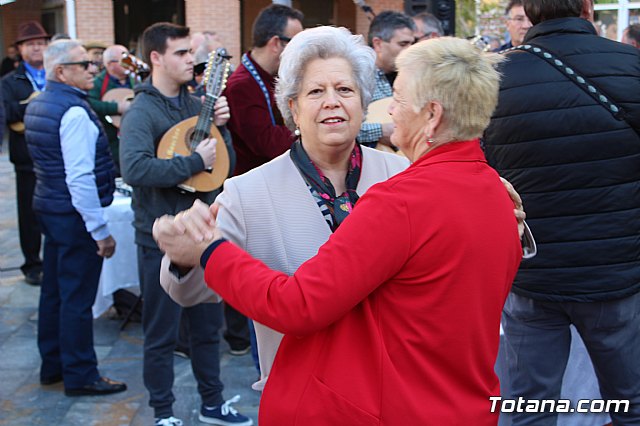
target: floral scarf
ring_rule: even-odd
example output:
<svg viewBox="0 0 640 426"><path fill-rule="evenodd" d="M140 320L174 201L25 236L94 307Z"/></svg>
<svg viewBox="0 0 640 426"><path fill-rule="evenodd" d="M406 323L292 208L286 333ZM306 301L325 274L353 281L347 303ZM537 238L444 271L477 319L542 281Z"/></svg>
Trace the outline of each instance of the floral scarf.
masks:
<svg viewBox="0 0 640 426"><path fill-rule="evenodd" d="M351 212L359 197L356 192L356 188L360 179L362 164L362 151L360 145L356 143L350 157L349 168L345 179L346 191L342 194L337 196L334 188L329 178L325 176L320 169L316 167L305 151L300 139L293 144L290 153L291 159L301 174L308 186L320 196L329 212L333 223L330 226L333 233Z"/></svg>

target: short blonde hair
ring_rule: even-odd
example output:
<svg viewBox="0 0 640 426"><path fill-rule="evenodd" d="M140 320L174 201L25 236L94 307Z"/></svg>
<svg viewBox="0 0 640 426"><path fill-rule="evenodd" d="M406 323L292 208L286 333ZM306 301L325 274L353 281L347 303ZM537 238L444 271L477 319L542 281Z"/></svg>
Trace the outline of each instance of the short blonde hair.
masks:
<svg viewBox="0 0 640 426"><path fill-rule="evenodd" d="M497 54L483 52L466 40L452 37L441 37L420 42L401 52L396 61L398 71L406 73L408 85L407 89L408 97L417 113L430 101L438 101L443 107L445 120L454 140L467 140L481 136L484 130L488 125L492 114L497 104L500 79L500 75L495 66L504 59Z"/></svg>

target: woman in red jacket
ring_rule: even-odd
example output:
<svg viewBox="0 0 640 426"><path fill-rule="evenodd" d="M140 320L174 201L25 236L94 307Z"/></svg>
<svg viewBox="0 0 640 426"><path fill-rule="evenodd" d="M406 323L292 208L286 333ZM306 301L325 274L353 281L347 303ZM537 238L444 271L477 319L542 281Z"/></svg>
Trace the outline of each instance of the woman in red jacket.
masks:
<svg viewBox="0 0 640 426"><path fill-rule="evenodd" d="M478 140L496 105L499 77L494 67L498 57L481 52L463 39L441 38L419 43L401 53L397 61L399 73L394 86L394 100L389 111L396 126L392 140L413 163L407 170L371 188L315 257L306 262L291 276L271 270L220 236L213 217L216 211L201 203L172 220L186 233L168 236L156 233L159 243L176 264L204 266L207 284L247 316L285 334L262 397L260 426L373 425L496 425L499 414L490 412L490 396L499 396L499 383L493 369L498 349L501 311L522 255L512 203L495 171L487 165ZM326 89L312 92L331 113L338 116L341 107ZM301 100L291 99L294 109ZM296 121L298 126L315 124Z"/></svg>

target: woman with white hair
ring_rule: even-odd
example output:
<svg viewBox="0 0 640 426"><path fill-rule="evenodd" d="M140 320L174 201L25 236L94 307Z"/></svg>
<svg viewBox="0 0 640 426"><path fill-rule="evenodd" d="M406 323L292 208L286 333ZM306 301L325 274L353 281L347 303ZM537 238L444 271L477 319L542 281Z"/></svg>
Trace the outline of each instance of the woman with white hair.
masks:
<svg viewBox="0 0 640 426"><path fill-rule="evenodd" d="M363 118L363 112L370 101L374 88L374 52L363 44L360 36L355 36L343 28L319 27L299 33L288 45L281 59L276 98L286 124L293 130L297 129L300 138L289 151L265 165L243 175L226 181L223 192L215 201L223 207L218 222L227 238L273 268L291 275L304 261L313 256L349 213L359 197L371 186L405 169L408 165L407 159L360 146L354 142ZM204 284L201 268L181 278L169 273L169 264L165 260L161 281L172 297L185 307L208 300L215 301L216 297ZM252 386L262 391L283 335L254 321L258 345L261 380ZM330 106L323 106L328 95ZM199 285L190 287L186 282L193 282ZM194 295L189 288L197 289Z"/></svg>
<svg viewBox="0 0 640 426"><path fill-rule="evenodd" d="M344 29L318 28L297 34L283 53L278 94L286 119L300 130L301 139L287 154L247 174L227 181L219 202L210 209L200 202L178 216L158 219L153 234L174 263L187 266L202 265L208 286L247 316L284 334L261 401L260 425L356 425L497 424L497 413L490 413L490 396L499 395L499 382L493 370L498 350L501 311L522 254L512 203L495 171L487 165L478 140L496 105L499 77L494 67L498 57L484 54L463 39L443 38L417 44L401 54L390 113L396 126L392 140L413 163L408 169L369 189L350 212L361 191L353 184L356 174L376 173L381 181L394 157L359 147L355 140L368 94L357 85L356 64L331 52L345 35ZM318 48L305 62L301 53ZM315 254L320 240L329 239ZM287 55L299 51L294 60ZM361 49L357 43L349 50Z"/></svg>

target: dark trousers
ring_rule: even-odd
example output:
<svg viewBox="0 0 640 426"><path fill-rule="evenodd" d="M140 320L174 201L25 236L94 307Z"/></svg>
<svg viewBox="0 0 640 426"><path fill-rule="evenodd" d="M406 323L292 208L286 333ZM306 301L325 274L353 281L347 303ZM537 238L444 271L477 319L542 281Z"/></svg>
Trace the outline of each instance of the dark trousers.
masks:
<svg viewBox="0 0 640 426"><path fill-rule="evenodd" d="M63 374L65 388L78 388L98 380L97 360L93 344L93 326L92 307L96 295L103 259L97 255L97 245L88 232L80 215L75 213L60 215L40 214L38 217L45 236L44 245L44 266L39 307L38 332L38 345L42 360L40 375L44 379Z"/></svg>
<svg viewBox="0 0 640 426"><path fill-rule="evenodd" d="M614 425L640 425L640 293L621 299L599 302L557 302L541 301L511 293L506 302L503 314L503 325L505 333L506 355L511 383L511 392L515 398L521 396L527 399L560 399L562 380L569 357L571 342L570 324L574 324L588 351L597 377L602 398L606 400L629 400L630 405L628 413L609 412ZM513 413L513 425L556 426L558 413L537 413Z"/></svg>
<svg viewBox="0 0 640 426"><path fill-rule="evenodd" d="M224 315L226 324L226 328L224 334L224 338L228 343L231 349L238 350L246 348L250 346L250 332L247 317L242 314L230 305L225 302L224 311Z"/></svg>
<svg viewBox="0 0 640 426"><path fill-rule="evenodd" d="M42 270L42 261L40 257L41 241L41 230L37 219L32 207L32 203L36 181L36 177L34 172L15 169L16 183L17 207L20 244L25 261L21 268L23 273L34 271L38 272Z"/></svg>
<svg viewBox="0 0 640 426"><path fill-rule="evenodd" d="M177 340L181 314L184 309L189 327L189 341L192 369L198 385L198 391L202 399L202 403L208 406L219 405L224 402L222 395L223 385L219 378L220 371L219 358L219 332L222 322L222 313L221 304L202 304L187 308L182 308L170 299L160 285L159 278L162 253L156 248L138 246L138 264L142 294L144 302L142 320L144 336L144 353L143 372L144 384L150 394L149 405L154 408L155 417L167 417L173 415L172 405L175 400L172 390L174 378L173 364L174 360L173 352Z"/></svg>

